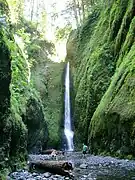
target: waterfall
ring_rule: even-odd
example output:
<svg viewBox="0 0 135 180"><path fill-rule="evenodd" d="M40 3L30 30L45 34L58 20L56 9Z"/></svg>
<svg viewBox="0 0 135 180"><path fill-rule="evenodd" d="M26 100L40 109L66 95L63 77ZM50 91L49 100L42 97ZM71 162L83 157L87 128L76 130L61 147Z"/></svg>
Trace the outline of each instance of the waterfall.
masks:
<svg viewBox="0 0 135 180"><path fill-rule="evenodd" d="M70 104L70 83L69 68L69 61L66 68L65 83L65 112L64 116L65 114L64 125L64 131L67 141L67 150L69 151L73 151L74 148L73 143L73 132L71 126L71 119Z"/></svg>

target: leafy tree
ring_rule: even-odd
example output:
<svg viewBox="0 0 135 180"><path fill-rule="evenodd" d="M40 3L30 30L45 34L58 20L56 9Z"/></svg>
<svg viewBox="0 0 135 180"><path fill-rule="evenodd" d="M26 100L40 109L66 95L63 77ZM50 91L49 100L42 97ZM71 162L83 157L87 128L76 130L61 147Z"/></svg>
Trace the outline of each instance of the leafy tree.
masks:
<svg viewBox="0 0 135 180"><path fill-rule="evenodd" d="M76 25L77 27L81 25L86 19L90 13L92 8L94 7L97 2L97 0L71 0L67 1L67 4L65 12L68 13L70 13L70 16L72 13L72 18L75 19L76 23Z"/></svg>
<svg viewBox="0 0 135 180"><path fill-rule="evenodd" d="M57 40L67 39L68 36L72 29L72 28L71 24L67 24L65 27L61 28L57 28L56 31L55 35Z"/></svg>
<svg viewBox="0 0 135 180"><path fill-rule="evenodd" d="M10 10L10 18L12 23L17 24L20 19L23 15L24 7L24 0L18 0L20 1L16 0L7 0L8 5Z"/></svg>

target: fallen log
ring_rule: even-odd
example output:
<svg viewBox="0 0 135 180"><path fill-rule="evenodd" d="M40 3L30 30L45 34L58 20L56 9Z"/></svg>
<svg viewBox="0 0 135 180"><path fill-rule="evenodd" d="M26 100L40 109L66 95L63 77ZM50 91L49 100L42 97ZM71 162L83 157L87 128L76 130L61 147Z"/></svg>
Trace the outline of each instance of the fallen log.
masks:
<svg viewBox="0 0 135 180"><path fill-rule="evenodd" d="M48 149L43 151L42 150L42 154L48 154L48 155L52 153L55 149Z"/></svg>
<svg viewBox="0 0 135 180"><path fill-rule="evenodd" d="M63 151L56 151L56 154L59 155L64 155L66 153Z"/></svg>
<svg viewBox="0 0 135 180"><path fill-rule="evenodd" d="M67 161L34 161L36 162L31 162L29 166L30 171L35 170L43 170L54 174L58 174L63 176L67 176L71 178L73 178L73 174L72 176L71 170L73 170L73 168L72 163L71 163Z"/></svg>
<svg viewBox="0 0 135 180"><path fill-rule="evenodd" d="M51 153L55 151L56 155L64 155L64 151L61 151L53 149L47 149L49 150L44 150L43 149L42 154L46 154L50 155Z"/></svg>

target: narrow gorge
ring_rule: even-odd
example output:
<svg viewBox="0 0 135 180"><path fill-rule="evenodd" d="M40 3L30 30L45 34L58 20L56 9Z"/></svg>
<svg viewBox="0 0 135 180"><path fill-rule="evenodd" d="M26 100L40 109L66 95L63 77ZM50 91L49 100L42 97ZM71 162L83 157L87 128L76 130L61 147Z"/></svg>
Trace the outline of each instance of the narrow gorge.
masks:
<svg viewBox="0 0 135 180"><path fill-rule="evenodd" d="M30 172L30 163L34 161L52 161L54 156L43 154L48 150L59 152L56 156L55 161L70 161L74 168L73 172L74 178L82 180L86 179L127 179L127 180L135 178L135 104L135 0L103 0L85 1L81 0L68 2L62 7L65 8L60 11L60 5L57 0L53 5L49 1L43 2L34 0L27 2L23 0L0 0L0 179L4 180L9 179L41 179L55 179L72 178L59 176L52 174L44 174L37 172ZM84 143L89 147L86 156L82 156L82 147ZM66 45L66 56L65 53L65 43ZM50 3L49 7L46 3Z"/></svg>

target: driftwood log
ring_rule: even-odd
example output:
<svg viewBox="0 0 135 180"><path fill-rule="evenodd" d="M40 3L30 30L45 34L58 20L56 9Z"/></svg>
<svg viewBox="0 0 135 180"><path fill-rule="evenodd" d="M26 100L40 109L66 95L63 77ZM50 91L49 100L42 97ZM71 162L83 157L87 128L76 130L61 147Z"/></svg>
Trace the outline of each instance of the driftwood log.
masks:
<svg viewBox="0 0 135 180"><path fill-rule="evenodd" d="M71 172L72 169L73 171L73 168L72 163L71 163L67 161L34 161L36 162L31 162L29 167L31 172L32 170L36 169L37 170L43 170L47 172L53 173L54 174L58 174L63 176L67 176L71 178L73 178L73 176Z"/></svg>
<svg viewBox="0 0 135 180"><path fill-rule="evenodd" d="M42 151L42 154L48 154L48 155L55 151L56 153L56 155L64 155L64 151L60 151L53 149L50 149Z"/></svg>
<svg viewBox="0 0 135 180"><path fill-rule="evenodd" d="M43 151L42 150L42 154L48 154L48 155L52 153L55 149L48 149Z"/></svg>

